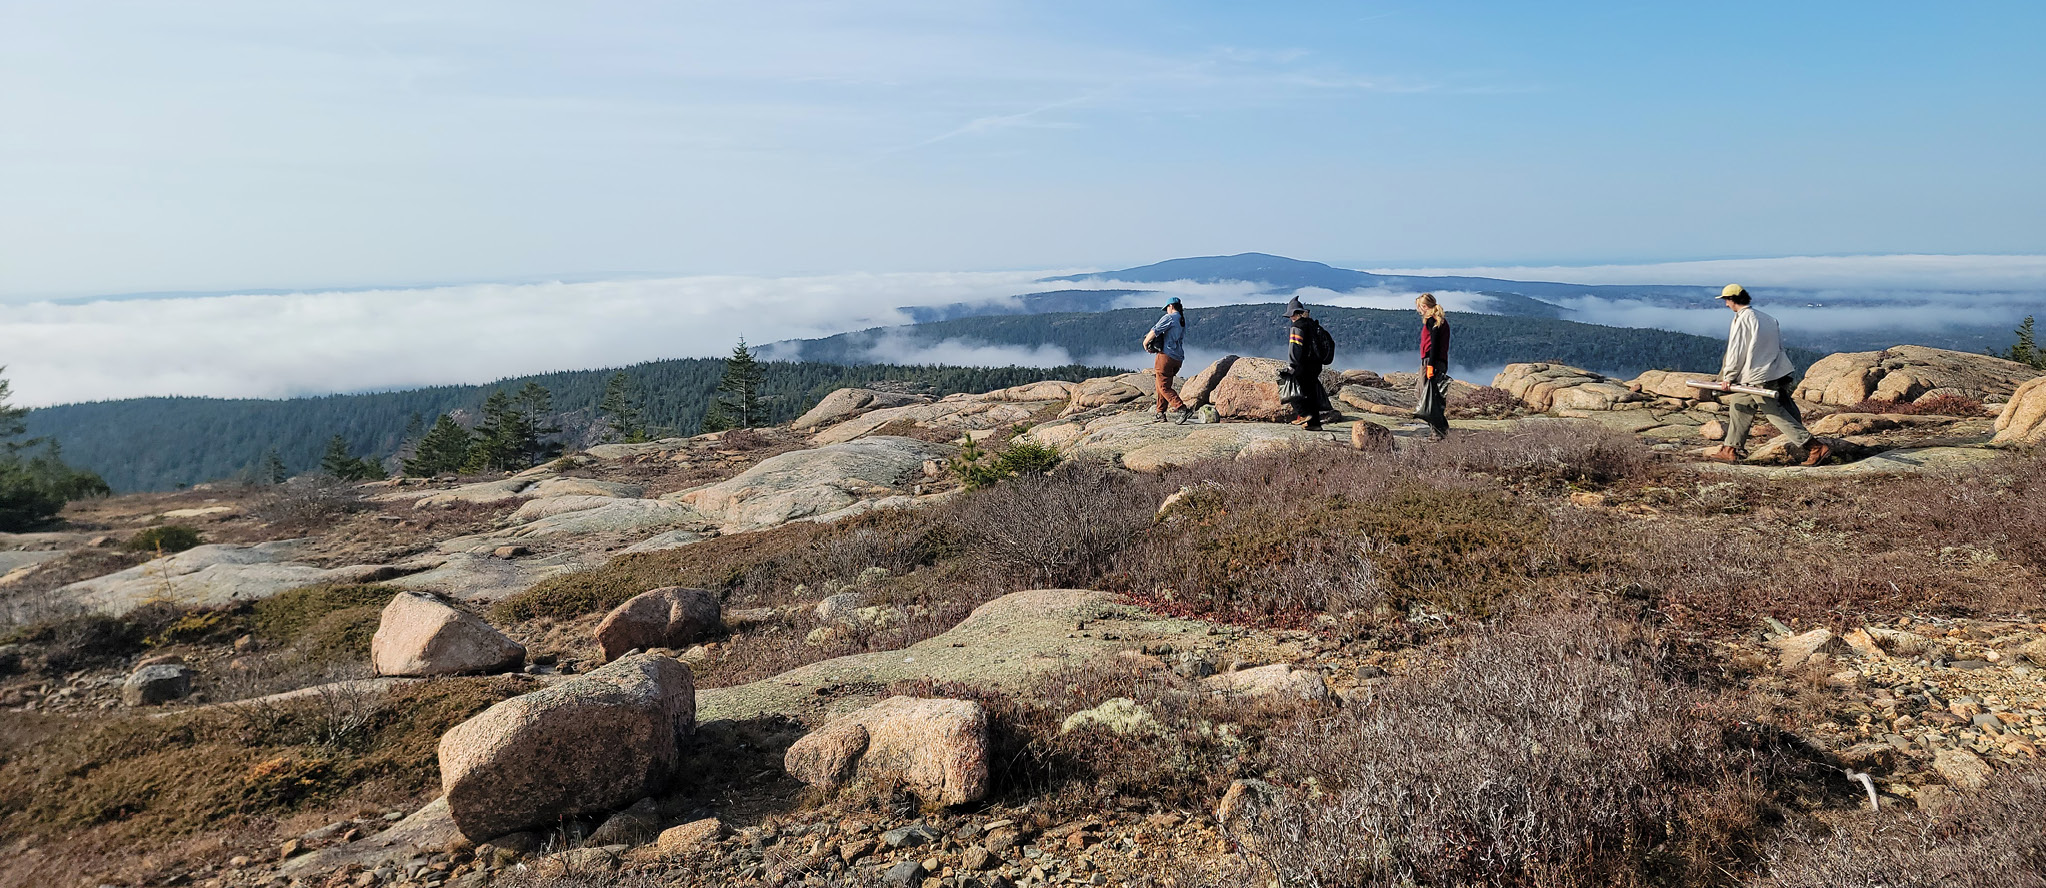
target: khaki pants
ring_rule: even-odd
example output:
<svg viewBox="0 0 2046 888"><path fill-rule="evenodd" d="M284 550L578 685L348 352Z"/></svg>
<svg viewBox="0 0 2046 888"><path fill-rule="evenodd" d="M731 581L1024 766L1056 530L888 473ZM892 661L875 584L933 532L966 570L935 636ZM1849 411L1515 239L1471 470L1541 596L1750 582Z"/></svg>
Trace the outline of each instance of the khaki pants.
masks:
<svg viewBox="0 0 2046 888"><path fill-rule="evenodd" d="M1162 413L1167 410L1183 410L1185 406L1175 390L1175 376L1182 365L1182 361L1160 353L1155 355L1154 364L1157 393L1155 410Z"/></svg>
<svg viewBox="0 0 2046 888"><path fill-rule="evenodd" d="M1724 443L1738 450L1744 446L1753 419L1757 411L1796 445L1802 447L1808 445L1812 438L1799 417L1791 412L1779 398L1745 393L1729 393L1720 396L1719 402L1727 406L1729 415Z"/></svg>

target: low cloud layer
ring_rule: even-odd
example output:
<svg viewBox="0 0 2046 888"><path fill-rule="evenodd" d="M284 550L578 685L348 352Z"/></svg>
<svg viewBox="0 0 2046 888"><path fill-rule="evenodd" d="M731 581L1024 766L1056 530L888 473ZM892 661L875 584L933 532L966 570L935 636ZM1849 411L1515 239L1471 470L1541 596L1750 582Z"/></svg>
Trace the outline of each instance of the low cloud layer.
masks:
<svg viewBox="0 0 2046 888"><path fill-rule="evenodd" d="M1057 286L1040 282L1045 272L846 274L790 278L717 276L568 283L486 284L406 289L0 304L0 356L17 404L28 406L155 395L265 398L488 381L523 374L725 354L740 337L759 344L909 323L898 307L992 303ZM1733 278L1756 288L1803 286L1810 289L1776 298L1758 289L1758 303L1780 319L1790 339L1896 331L1902 342L1914 331L2005 330L2026 314L2046 314L2046 257L1906 257L1756 260L1576 269L1433 269L1428 271L1635 282L1697 283ZM867 357L887 362L1046 366L1076 363L1134 367L1142 355L1071 355L1057 347L1020 347L961 341L929 344L894 336L877 343ZM1559 301L1576 321L1721 336L1726 314L1712 306L1687 309L1588 297ZM1197 314L1203 307L1279 300L1250 283L1133 283L1097 281L1089 288L1155 291L1117 301L1123 307L1153 307L1176 294ZM1377 288L1343 293L1308 288L1299 294L1309 304L1405 310L1415 293ZM1450 310L1487 311L1488 298L1474 293L1437 292ZM1956 292L1962 284L2000 292Z"/></svg>
<svg viewBox="0 0 2046 888"><path fill-rule="evenodd" d="M161 395L277 398L306 394L476 382L552 370L625 365L657 359L725 355L742 335L753 343L824 336L853 329L908 323L897 306L989 299L1032 289L1041 272L1007 273L862 274L804 278L704 277L576 283L492 284L410 289L0 305L0 357L18 405L41 406L75 401Z"/></svg>

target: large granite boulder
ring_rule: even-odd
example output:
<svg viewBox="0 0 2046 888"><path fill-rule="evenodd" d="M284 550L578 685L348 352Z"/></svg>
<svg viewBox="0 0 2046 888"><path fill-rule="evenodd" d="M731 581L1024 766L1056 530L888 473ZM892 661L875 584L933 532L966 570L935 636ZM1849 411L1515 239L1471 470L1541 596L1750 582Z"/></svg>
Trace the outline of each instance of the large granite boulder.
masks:
<svg viewBox="0 0 2046 888"><path fill-rule="evenodd" d="M502 544L502 538L465 538L471 548L481 548L483 552L463 551L443 556L427 570L390 581L390 585L413 590L434 592L449 598L467 602L492 601L522 592L550 577L589 566L577 556L564 554L535 558L505 559L488 554L489 549Z"/></svg>
<svg viewBox="0 0 2046 888"><path fill-rule="evenodd" d="M539 516L530 522L511 531L508 536L521 539L530 539L600 533L625 533L648 532L701 525L705 518L686 505L654 499L616 498L589 496L568 496L530 502L526 506L535 507L531 513L522 507L520 513Z"/></svg>
<svg viewBox="0 0 2046 888"><path fill-rule="evenodd" d="M1294 409L1279 398L1279 372L1288 368L1287 362L1268 358L1228 356L1215 362L1190 379L1179 393L1189 406L1213 405L1222 417L1269 422L1286 422L1295 417ZM1319 375L1325 390L1333 395L1342 387L1342 373L1325 369Z"/></svg>
<svg viewBox="0 0 2046 888"><path fill-rule="evenodd" d="M1877 352L1839 353L1824 357L1809 368L1794 395L1800 400L1834 406L1847 406L1871 399L1912 402L1931 394L1953 394L1981 401L2011 396L2023 383L2040 375L2037 369L2021 363L1984 355L1921 346L1903 345Z"/></svg>
<svg viewBox="0 0 2046 888"><path fill-rule="evenodd" d="M882 777L902 780L906 788L929 805L946 806L969 803L985 797L989 783L989 743L986 711L977 703L963 700L927 699L898 696L834 720L790 746L784 761L789 774L806 784L831 789L862 780Z"/></svg>
<svg viewBox="0 0 2046 888"><path fill-rule="evenodd" d="M1642 373L1626 384L1629 389L1651 396L1688 401L1699 399L1701 390L1688 386L1687 382L1694 380L1713 380L1717 378L1717 371L1678 371L1650 370Z"/></svg>
<svg viewBox="0 0 2046 888"><path fill-rule="evenodd" d="M454 822L464 836L477 843L517 830L553 824L565 817L622 807L636 800L661 794L677 768L685 739L695 730L695 694L689 667L672 657L641 654L622 658L583 676L499 703L448 731L437 747L443 788Z"/></svg>
<svg viewBox="0 0 2046 888"><path fill-rule="evenodd" d="M980 397L985 400L1003 402L1070 402L1074 391L1078 387L1077 383L1058 380L1046 380L988 392Z"/></svg>
<svg viewBox="0 0 2046 888"><path fill-rule="evenodd" d="M1100 407L1149 401L1156 396L1156 374L1152 371L1140 371L1109 377L1103 377L1083 381L1073 386L1065 413L1069 414Z"/></svg>
<svg viewBox="0 0 2046 888"><path fill-rule="evenodd" d="M679 587L665 587L648 591L633 597L610 612L596 630L596 639L606 660L613 660L635 649L683 648L721 626L721 602L717 594L708 590Z"/></svg>
<svg viewBox="0 0 2046 888"><path fill-rule="evenodd" d="M726 481L673 495L730 533L776 526L795 520L828 518L865 502L905 494L904 488L922 477L925 461L947 459L956 451L950 446L904 437L874 436L853 441L773 456Z"/></svg>
<svg viewBox="0 0 2046 888"><path fill-rule="evenodd" d="M397 594L385 608L371 643L371 658L376 674L390 676L428 676L495 673L513 670L523 665L526 649L479 618L430 595L407 591Z"/></svg>
<svg viewBox="0 0 2046 888"><path fill-rule="evenodd" d="M522 496L541 498L555 498L573 496L636 498L642 496L645 490L644 485L634 483L572 477L551 477L537 482L520 492Z"/></svg>
<svg viewBox="0 0 2046 888"><path fill-rule="evenodd" d="M1043 411L1059 406L1061 402L1054 400L1028 402L990 399L981 395L954 394L936 402L875 410L817 431L812 437L812 445L827 446L880 435L883 430L893 432L907 426L956 439L974 431L1004 428L1031 420Z"/></svg>
<svg viewBox="0 0 2046 888"><path fill-rule="evenodd" d="M2004 406L1995 423L1996 434L1994 444L2035 444L2046 443L2046 376L2038 376L2022 384Z"/></svg>
<svg viewBox="0 0 2046 888"><path fill-rule="evenodd" d="M378 582L400 576L410 571L400 566L366 565L327 569L290 560L306 552L306 540L287 540L248 545L203 545L97 578L72 583L57 590L52 597L116 616L150 602L160 601L189 608L230 607L308 585Z"/></svg>
<svg viewBox="0 0 2046 888"><path fill-rule="evenodd" d="M1584 411L1603 411L1617 409L1624 405L1646 402L1649 398L1621 383L1591 371L1559 364L1541 363L1508 364L1495 378L1492 385L1508 392L1529 408L1541 412Z"/></svg>
<svg viewBox="0 0 2046 888"><path fill-rule="evenodd" d="M929 402L929 398L925 396L860 388L838 389L824 397L818 404L793 422L790 427L797 431L808 431L836 424L871 411Z"/></svg>

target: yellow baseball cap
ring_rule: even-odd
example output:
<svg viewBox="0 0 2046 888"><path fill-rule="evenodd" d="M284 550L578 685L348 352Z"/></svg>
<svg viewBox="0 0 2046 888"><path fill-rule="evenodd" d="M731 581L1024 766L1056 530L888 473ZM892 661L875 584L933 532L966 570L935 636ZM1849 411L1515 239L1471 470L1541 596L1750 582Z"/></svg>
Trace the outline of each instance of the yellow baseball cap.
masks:
<svg viewBox="0 0 2046 888"><path fill-rule="evenodd" d="M1719 299L1730 299L1740 295L1746 295L1745 289L1742 285L1736 284L1728 284L1722 290Z"/></svg>

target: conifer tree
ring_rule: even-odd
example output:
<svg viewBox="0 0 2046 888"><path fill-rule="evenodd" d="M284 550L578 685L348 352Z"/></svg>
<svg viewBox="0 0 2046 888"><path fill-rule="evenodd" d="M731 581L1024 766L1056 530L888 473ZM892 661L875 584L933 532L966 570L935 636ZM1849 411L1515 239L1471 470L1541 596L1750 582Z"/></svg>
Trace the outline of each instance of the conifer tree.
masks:
<svg viewBox="0 0 2046 888"><path fill-rule="evenodd" d="M403 467L406 475L424 477L461 471L470 460L473 436L446 414L442 414L420 440L412 458L406 460Z"/></svg>
<svg viewBox="0 0 2046 888"><path fill-rule="evenodd" d="M627 374L621 371L613 374L607 381L605 391L597 409L608 427L603 437L606 442L642 443L648 440L643 395Z"/></svg>
<svg viewBox="0 0 2046 888"><path fill-rule="evenodd" d="M2034 337L2034 317L2028 315L2015 331L2016 342L1998 356L2041 369L2046 369L2046 353L2037 348Z"/></svg>
<svg viewBox="0 0 2046 888"><path fill-rule="evenodd" d="M337 433L330 440L321 462L321 471L333 478L344 481L361 481L378 479L385 476L380 465L367 457L358 459L352 455L345 438Z"/></svg>
<svg viewBox="0 0 2046 888"><path fill-rule="evenodd" d="M280 484L289 479L289 472L275 448L269 448L264 451L255 468L253 476L254 483L275 485Z"/></svg>
<svg viewBox="0 0 2046 888"><path fill-rule="evenodd" d="M717 388L717 393L705 416L703 427L710 431L751 427L765 421L760 390L764 373L742 337L726 362L723 376Z"/></svg>
<svg viewBox="0 0 2046 888"><path fill-rule="evenodd" d="M518 441L519 468L529 467L556 454L559 447L552 446L547 439L561 433L561 428L553 423L552 394L548 389L534 382L527 382L513 398L513 405L523 421L522 435Z"/></svg>
<svg viewBox="0 0 2046 888"><path fill-rule="evenodd" d="M7 452L13 452L33 442L17 442L12 440L25 432L24 418L29 411L25 408L17 408L9 405L10 385L6 379L0 377L0 447ZM0 372L5 372L5 367L0 365Z"/></svg>

